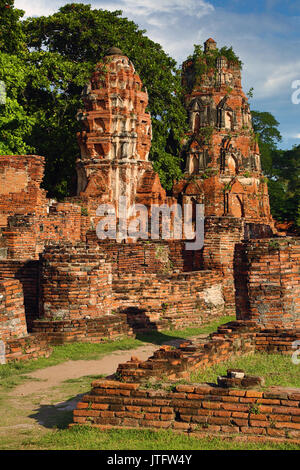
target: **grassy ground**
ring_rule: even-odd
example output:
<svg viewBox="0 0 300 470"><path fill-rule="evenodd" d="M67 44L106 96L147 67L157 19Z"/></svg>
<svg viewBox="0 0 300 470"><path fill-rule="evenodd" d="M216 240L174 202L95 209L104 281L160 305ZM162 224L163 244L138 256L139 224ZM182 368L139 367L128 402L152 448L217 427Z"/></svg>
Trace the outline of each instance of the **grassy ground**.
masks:
<svg viewBox="0 0 300 470"><path fill-rule="evenodd" d="M170 431L161 431L157 432L148 430L116 430L102 431L84 426L80 426L65 430L59 430L49 433L38 439L26 438L22 440L22 448L26 449L73 450L162 450L271 450L300 450L300 445L289 443L269 443L239 442L233 437L226 439L211 437L194 437L183 434L176 434Z"/></svg>
<svg viewBox="0 0 300 470"><path fill-rule="evenodd" d="M131 339L103 344L76 343L55 347L51 358L23 363L13 363L0 367L0 414L0 449L5 450L126 450L300 450L300 445L288 443L239 442L234 435L225 438L189 436L185 434L176 434L170 431L132 430L115 430L104 431L83 426L68 429L68 425L72 422L72 410L76 401L84 394L90 391L90 381L103 376L86 376L74 379L66 379L57 386L47 389L41 393L18 396L14 395L14 386L30 372L39 369L62 363L69 360L95 359L118 350L127 350L143 345L147 342L158 344L176 338L186 338L215 331L218 325L234 319L227 317L218 322L195 329L190 328L179 331L154 332L146 335L139 335L137 339ZM249 357L244 357L197 373L192 379L197 382L210 381L215 382L218 375L224 374L229 367L244 368L248 373L265 375L268 385L290 385L300 387L300 367L292 364L290 358L272 355L257 355Z"/></svg>
<svg viewBox="0 0 300 470"><path fill-rule="evenodd" d="M26 373L52 366L71 360L93 360L116 351L123 350L127 350L139 347L143 344L140 340L134 339L125 339L123 340L105 343L72 343L53 347L53 352L49 358L41 358L37 360L33 360L18 362L13 362L0 366L0 388L11 388L19 384L20 382L28 379Z"/></svg>
<svg viewBox="0 0 300 470"><path fill-rule="evenodd" d="M204 334L208 334L216 330L219 325L232 321L235 318L228 316L198 328L187 328L183 330L169 330L158 332L154 331L146 334L138 334L136 339L126 339L104 343L73 343L57 346L55 346L53 352L49 358L41 358L37 360L33 360L18 362L13 362L0 366L0 388L11 388L28 379L27 373L40 369L52 366L71 360L93 360L116 351L133 349L143 345L145 343L151 343L160 345L167 341L179 338L185 339L189 337Z"/></svg>
<svg viewBox="0 0 300 470"><path fill-rule="evenodd" d="M193 328L191 327L180 330L163 330L160 332L155 332L157 331L140 334L142 333L137 334L137 339L138 339L144 342L149 342L160 345L169 340L178 338L185 339L202 334L209 334L217 330L218 326L235 320L235 316L226 316L221 319L213 321L208 324L201 326L203 327Z"/></svg>
<svg viewBox="0 0 300 470"><path fill-rule="evenodd" d="M236 368L244 370L247 373L251 375L262 375L265 379L265 386L279 386L300 388L300 366L293 364L290 356L286 356L274 354L258 354L240 357L208 368L202 371L197 371L191 375L191 382L211 382L216 383L218 375L225 375L228 368Z"/></svg>

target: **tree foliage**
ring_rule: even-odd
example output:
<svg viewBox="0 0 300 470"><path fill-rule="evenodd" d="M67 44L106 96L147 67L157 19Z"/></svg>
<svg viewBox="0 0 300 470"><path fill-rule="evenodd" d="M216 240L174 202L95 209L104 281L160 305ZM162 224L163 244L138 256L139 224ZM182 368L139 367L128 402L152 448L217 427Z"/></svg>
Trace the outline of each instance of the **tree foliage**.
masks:
<svg viewBox="0 0 300 470"><path fill-rule="evenodd" d="M281 140L281 135L278 129L279 123L271 113L266 112L252 111L252 119L254 130L258 136L261 154L262 168L265 174L268 178L268 185L270 198L271 212L275 219L281 221L295 221L296 225L300 228L300 146L296 146L289 150L280 150L276 147Z"/></svg>
<svg viewBox="0 0 300 470"><path fill-rule="evenodd" d="M27 86L26 94L31 97L28 103L31 113L37 118L29 144L34 146L37 153L45 155L47 160L45 183L50 195L61 196L67 194L73 186L74 164L79 152L75 137L79 127L75 117L77 109L81 107L81 91L95 66L105 54L108 48L112 46L118 47L131 59L149 94L149 110L152 116L153 138L150 156L166 188L170 189L174 179L180 177L180 142L186 125L186 112L182 104L180 78L177 72L175 61L164 52L160 45L148 39L133 21L120 17L121 11L110 12L98 9L91 9L90 5L76 3L66 5L53 15L46 17L28 18L23 24L27 46L31 49L30 62L38 71Z"/></svg>

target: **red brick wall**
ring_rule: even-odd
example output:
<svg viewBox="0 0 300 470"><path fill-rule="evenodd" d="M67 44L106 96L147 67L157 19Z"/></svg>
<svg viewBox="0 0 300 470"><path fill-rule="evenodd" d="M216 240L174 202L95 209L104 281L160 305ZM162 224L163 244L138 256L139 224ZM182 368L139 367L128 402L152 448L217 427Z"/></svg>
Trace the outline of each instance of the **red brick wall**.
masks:
<svg viewBox="0 0 300 470"><path fill-rule="evenodd" d="M223 273L224 279L224 290L226 302L226 311L230 314L235 314L235 301L234 288L233 265L235 245L240 242L244 235L244 223L241 219L229 217L207 217L205 220L205 239L203 252L204 266L207 269L216 269Z"/></svg>
<svg viewBox="0 0 300 470"><path fill-rule="evenodd" d="M260 325L269 328L300 328L300 275L299 271L300 259L300 239L294 238L253 240L236 247L235 278L237 313L237 319L256 321Z"/></svg>
<svg viewBox="0 0 300 470"><path fill-rule="evenodd" d="M92 246L99 246L112 266L113 273L160 273L168 271L193 271L203 269L202 250L195 251L191 250L185 250L185 241L165 241L161 240L157 241L149 240L123 244L108 240L103 242L97 238L95 231L89 231L87 235L88 244Z"/></svg>
<svg viewBox="0 0 300 470"><path fill-rule="evenodd" d="M24 298L24 303L26 319L28 331L31 331L32 322L38 315L39 285L39 261L34 260L25 262L17 260L0 260L0 280L4 278L16 279L20 281L22 287Z"/></svg>
<svg viewBox="0 0 300 470"><path fill-rule="evenodd" d="M27 331L24 308L22 287L19 281L12 279L4 279L0 281L0 339L4 342L12 338L18 338L27 335Z"/></svg>
<svg viewBox="0 0 300 470"><path fill-rule="evenodd" d="M174 273L168 244L153 244L121 245L116 243L108 245L108 255L102 244L88 248L84 245L53 247L48 247L42 256L40 295L41 303L41 316L50 320L64 320L102 317L106 314L119 312L134 330L159 329L171 327L178 328L199 325L224 315L223 278L221 274L208 271L196 271L188 273ZM115 268L112 274L111 264ZM159 273L154 275L151 270ZM141 272L144 268L146 273Z"/></svg>
<svg viewBox="0 0 300 470"><path fill-rule="evenodd" d="M50 320L100 317L110 313L111 285L111 267L97 250L89 249L84 244L76 246L76 249L71 246L67 246L49 247L41 257L41 280L40 297L42 301L41 316Z"/></svg>
<svg viewBox="0 0 300 470"><path fill-rule="evenodd" d="M124 316L113 314L109 315L105 315L99 318L87 319L81 319L49 321L35 320L33 323L33 331L36 333L43 333L48 342L52 344L60 344L74 342L102 342L122 339L125 337L132 337L133 333Z"/></svg>
<svg viewBox="0 0 300 470"><path fill-rule="evenodd" d="M268 330L260 329L255 322L234 321L218 328L217 332L214 332L207 341L193 341L192 344L188 341L183 340L182 344L175 349L165 345L155 352L153 356L144 361L133 360L118 366L117 375L127 382L133 382L142 381L150 377L154 377L175 379L179 377L188 377L192 371L205 368L225 361L236 356L252 353L256 351L261 352L281 353L290 355L294 352L293 347L294 342L300 340L300 332L296 330Z"/></svg>
<svg viewBox="0 0 300 470"><path fill-rule="evenodd" d="M80 242L81 238L81 209L78 205L58 203L49 207L49 214L41 216L30 215L12 216L8 218L8 226L2 231L4 239L4 243L7 248L7 259L38 259L39 255L47 244L56 244L60 242L69 242L73 243Z"/></svg>
<svg viewBox="0 0 300 470"><path fill-rule="evenodd" d="M6 341L5 346L5 358L6 362L17 361L21 361L28 360L37 359L41 357L49 357L52 352L52 349L49 345L47 336L43 334L31 334L18 338L13 338Z"/></svg>
<svg viewBox="0 0 300 470"><path fill-rule="evenodd" d="M14 155L10 156L0 155L0 227L6 226L8 215L33 213L38 214L45 214L46 210L45 203L46 205L45 191L40 188L43 176L44 168L44 158L39 156L31 155Z"/></svg>
<svg viewBox="0 0 300 470"><path fill-rule="evenodd" d="M223 278L221 274L209 271L197 271L199 272L160 274L125 274L114 277L113 284L112 308L116 308L127 317L128 322L135 330L146 331L150 329L158 330L172 328L178 329L190 326L198 326L223 316L225 306L223 288Z"/></svg>
<svg viewBox="0 0 300 470"><path fill-rule="evenodd" d="M210 433L257 435L273 437L292 438L296 439L300 437L300 391L292 389L281 389L261 391L248 390L225 389L204 384L178 385L173 386L171 391L166 389L172 384L166 384L161 390L143 389L142 385L135 383L128 384L115 381L94 381L92 385L92 391L83 397L74 411L74 423L103 427L116 427L170 429L185 431L205 431Z"/></svg>

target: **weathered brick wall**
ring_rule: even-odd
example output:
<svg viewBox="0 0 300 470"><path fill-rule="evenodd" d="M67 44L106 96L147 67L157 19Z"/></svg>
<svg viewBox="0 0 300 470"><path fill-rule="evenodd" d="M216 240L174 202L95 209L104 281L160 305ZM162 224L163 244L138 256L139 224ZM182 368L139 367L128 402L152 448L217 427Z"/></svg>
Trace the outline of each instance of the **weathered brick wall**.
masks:
<svg viewBox="0 0 300 470"><path fill-rule="evenodd" d="M88 248L83 243L75 248L70 245L50 247L41 255L41 281L40 288L41 310L41 316L46 319L52 320L102 317L110 312L111 286L111 266L97 250Z"/></svg>
<svg viewBox="0 0 300 470"><path fill-rule="evenodd" d="M203 269L202 250L195 251L191 250L185 250L185 242L180 240L178 241L165 241L161 240L157 241L150 240L144 241L138 241L135 243L119 243L109 240L103 241L98 239L94 230L87 233L87 241L90 246L99 246L107 257L108 261L112 264L112 269L113 273L159 273L171 271L193 271Z"/></svg>
<svg viewBox="0 0 300 470"><path fill-rule="evenodd" d="M21 282L24 298L24 303L27 326L28 331L31 331L32 321L38 317L39 282L39 261L34 260L30 261L10 260L0 260L0 280L4 278L16 279Z"/></svg>
<svg viewBox="0 0 300 470"><path fill-rule="evenodd" d="M43 176L44 168L44 158L39 156L31 155L0 155L0 227L5 227L7 223L7 219L8 215L33 213L38 214L46 214L46 209L45 205L46 203L45 191L40 188Z"/></svg>
<svg viewBox="0 0 300 470"><path fill-rule="evenodd" d="M207 217L205 220L205 238L203 254L204 265L205 269L215 269L221 271L224 277L224 288L226 303L226 309L228 313L235 314L234 276L233 273L233 264L235 249L235 245L243 239L244 235L244 223L241 219L229 217Z"/></svg>
<svg viewBox="0 0 300 470"><path fill-rule="evenodd" d="M4 279L0 281L0 339L4 341L11 338L18 338L27 334L27 330L25 316L22 287L19 281L14 279Z"/></svg>
<svg viewBox="0 0 300 470"><path fill-rule="evenodd" d="M177 385L165 384L166 389L157 390L153 389L144 389L141 384L133 383L128 384L115 381L94 381L92 385L92 391L83 397L74 411L74 423L103 427L115 427L167 429L186 431L205 431L211 433L256 435L273 437L292 438L296 439L300 438L300 389L271 389L264 391L228 389L210 386L206 384Z"/></svg>
<svg viewBox="0 0 300 470"><path fill-rule="evenodd" d="M221 274L209 271L197 271L199 272L160 274L125 274L113 277L113 290L112 307L125 315L129 323L135 331L146 331L152 329L158 330L172 328L178 329L190 326L199 326L215 319L222 317L225 313L225 304L223 290L223 278Z"/></svg>
<svg viewBox="0 0 300 470"><path fill-rule="evenodd" d="M161 378L166 377L173 379L180 377L189 377L191 372L198 369L202 369L215 364L223 362L234 357L255 352L279 353L291 355L294 351L293 346L295 342L300 340L300 330L270 330L260 329L255 322L245 321L237 321L228 323L218 328L217 332L214 332L207 341L203 340L190 342L183 340L182 344L176 349L169 346L163 346L145 361L141 361L134 359L118 366L117 375L127 382L131 382L144 381L151 377L157 377Z"/></svg>
<svg viewBox="0 0 300 470"><path fill-rule="evenodd" d="M173 273L169 255L169 248L167 244L153 244L148 251L143 244L128 246L115 243L109 245L113 251L107 257L102 244L89 248L85 245L48 247L42 256L40 295L41 303L41 316L50 320L66 320L102 317L106 314L118 312L135 331L173 327L178 328L190 325L199 325L224 315L223 278L221 274L208 271L195 271L188 273ZM159 274L141 272L145 264L150 269L155 269ZM114 274L111 273L111 264L115 265ZM138 268L132 273L134 263ZM134 258L130 265L130 253ZM150 256L155 252L157 256ZM145 261L145 255L149 261ZM157 268L159 262L160 269Z"/></svg>
<svg viewBox="0 0 300 470"><path fill-rule="evenodd" d="M31 334L18 338L14 338L10 339L5 342L5 358L6 362L17 361L21 361L28 360L37 359L41 357L49 357L52 352L52 349L49 345L47 336L43 334Z"/></svg>
<svg viewBox="0 0 300 470"><path fill-rule="evenodd" d="M8 217L8 226L2 230L4 241L7 251L6 257L9 259L38 259L39 255L47 245L66 242L77 243L81 241L81 209L78 205L57 203L47 208L50 212L46 215L19 215Z"/></svg>
<svg viewBox="0 0 300 470"><path fill-rule="evenodd" d="M130 337L134 336L132 330L123 315L111 314L99 318L87 319L59 320L54 321L36 320L33 323L33 332L38 333L44 333L44 338L45 336L50 344L60 344L74 342L98 342L96 343L122 339L126 337Z"/></svg>
<svg viewBox="0 0 300 470"><path fill-rule="evenodd" d="M237 319L256 321L260 325L270 328L300 328L300 275L299 271L300 259L300 238L288 238L282 239L278 238L249 241L237 247L235 257L235 278L237 313Z"/></svg>

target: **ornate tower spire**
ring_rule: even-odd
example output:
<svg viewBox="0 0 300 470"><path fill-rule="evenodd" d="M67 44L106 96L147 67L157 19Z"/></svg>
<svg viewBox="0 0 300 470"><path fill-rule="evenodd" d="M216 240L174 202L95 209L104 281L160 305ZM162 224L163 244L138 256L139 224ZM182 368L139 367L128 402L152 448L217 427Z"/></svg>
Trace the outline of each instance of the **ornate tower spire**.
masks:
<svg viewBox="0 0 300 470"><path fill-rule="evenodd" d="M81 152L81 157L77 163L78 184L77 194L82 197L93 197L97 203L117 203L120 196L127 197L128 204L133 204L140 197L144 202L153 196L152 191L154 185L161 198L165 198L165 192L160 185L158 176L154 172L148 159L151 143L152 132L150 115L146 110L148 102L148 94L128 57L118 48L112 47L107 52L103 60L97 64L95 71L83 91L84 109L78 111L77 118L82 124L82 129L77 136Z"/></svg>
<svg viewBox="0 0 300 470"><path fill-rule="evenodd" d="M261 171L259 148L252 128L251 115L247 96L243 92L241 82L241 63L232 50L227 48L218 49L215 41L210 38L204 43L204 53L199 47L193 56L184 62L182 81L186 90L185 102L189 118L189 130L186 135L185 144L186 165L185 180L178 183L174 189L175 196L181 192L199 202L204 202L206 215L243 217L249 220L270 220L270 213L267 186Z"/></svg>

